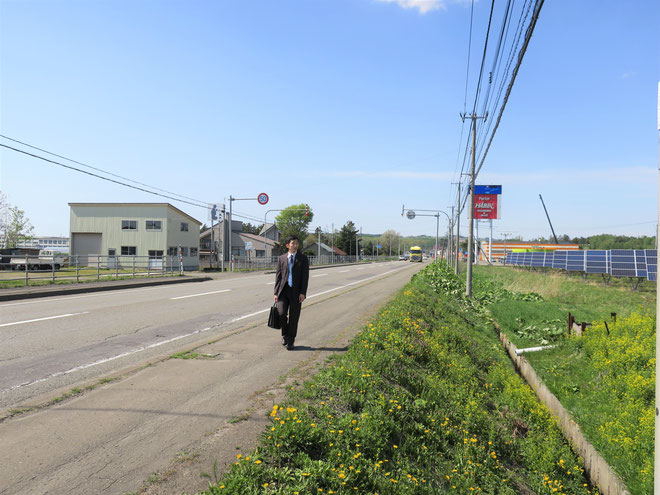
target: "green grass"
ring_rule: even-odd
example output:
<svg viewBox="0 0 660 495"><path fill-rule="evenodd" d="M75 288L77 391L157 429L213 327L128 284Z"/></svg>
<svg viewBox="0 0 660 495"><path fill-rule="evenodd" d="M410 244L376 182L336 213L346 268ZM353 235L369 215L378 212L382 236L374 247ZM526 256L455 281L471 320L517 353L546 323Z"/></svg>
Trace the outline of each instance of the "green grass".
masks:
<svg viewBox="0 0 660 495"><path fill-rule="evenodd" d="M97 279L97 274L96 270L81 270L79 274L79 280L77 280L75 272L64 271L55 272L55 279L54 283L50 272L34 273L29 274L28 287L52 285L61 285L103 281L125 280L134 279L132 271L119 271L118 277L114 270L100 270L100 279ZM24 275L19 272L5 272L11 274L0 273L5 277L12 276L13 280L9 280L0 278L0 289L26 287ZM151 271L149 277L159 277L178 276L180 272L167 272L163 274L159 271ZM148 278L145 271L136 271L136 279Z"/></svg>
<svg viewBox="0 0 660 495"><path fill-rule="evenodd" d="M475 273L477 298L486 293L507 293L504 288L526 291L533 288L543 295L544 302L526 302L512 297L502 298L489 306L490 312L501 328L519 348L551 341L557 347L541 352L526 354L527 359L541 378L578 423L587 438L622 478L633 495L651 493L653 489L653 451L655 360L655 292L649 284L636 291L622 283L605 286L563 276L542 274L529 271L479 266ZM581 338L567 335L567 315L568 311L594 323ZM544 323L559 317L562 331L560 335L543 333ZM522 327L534 326L541 331L531 339L519 332ZM612 322L610 312L617 312L617 322Z"/></svg>
<svg viewBox="0 0 660 495"><path fill-rule="evenodd" d="M596 492L585 479L579 459L573 454L550 415L513 369L502 348L481 304L463 298L461 283L441 265L431 265L414 277L412 281L353 341L345 354L334 355L316 376L289 392L283 404L275 404L270 412L271 425L263 432L258 449L238 456L235 465L204 493L267 494L323 493L396 494L481 493L496 494L567 493L575 494Z"/></svg>
<svg viewBox="0 0 660 495"><path fill-rule="evenodd" d="M624 317L636 311L648 311L655 307L655 289L651 283L642 284L637 292L631 289L627 279L612 279L609 287L596 277L588 279L552 272L523 270L510 267L475 266L473 292L477 299L485 300L492 315L512 342L519 348L538 346L559 341L567 330L568 312L574 315L577 322L610 321L610 313L616 313L618 317ZM530 292L541 297L536 301L523 300Z"/></svg>

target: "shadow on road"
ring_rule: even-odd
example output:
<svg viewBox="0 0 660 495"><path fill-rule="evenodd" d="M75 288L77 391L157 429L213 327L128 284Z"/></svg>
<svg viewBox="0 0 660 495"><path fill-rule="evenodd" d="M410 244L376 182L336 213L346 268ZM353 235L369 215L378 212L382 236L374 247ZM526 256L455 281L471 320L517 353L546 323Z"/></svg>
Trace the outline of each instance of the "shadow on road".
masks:
<svg viewBox="0 0 660 495"><path fill-rule="evenodd" d="M295 345L293 351L319 351L340 352L344 352L348 350L348 346L340 347L317 347L303 346Z"/></svg>

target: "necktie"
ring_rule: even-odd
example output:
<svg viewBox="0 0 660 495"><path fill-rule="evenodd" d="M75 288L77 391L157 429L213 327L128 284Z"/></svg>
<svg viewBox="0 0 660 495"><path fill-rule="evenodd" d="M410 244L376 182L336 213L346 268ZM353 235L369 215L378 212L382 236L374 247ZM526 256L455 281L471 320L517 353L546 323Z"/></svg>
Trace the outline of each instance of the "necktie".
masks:
<svg viewBox="0 0 660 495"><path fill-rule="evenodd" d="M288 283L291 288L293 286L292 275L292 268L294 257L292 254L291 256L289 256L288 266L289 268L288 279Z"/></svg>

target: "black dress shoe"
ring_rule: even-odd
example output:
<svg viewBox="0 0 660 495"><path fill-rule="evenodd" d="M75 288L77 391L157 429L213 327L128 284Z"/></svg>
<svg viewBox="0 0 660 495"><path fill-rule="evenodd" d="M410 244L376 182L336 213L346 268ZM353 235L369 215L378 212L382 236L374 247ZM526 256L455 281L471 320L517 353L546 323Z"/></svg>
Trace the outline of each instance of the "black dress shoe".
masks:
<svg viewBox="0 0 660 495"><path fill-rule="evenodd" d="M288 351L289 350L294 350L294 346L293 343L288 343L286 347Z"/></svg>
<svg viewBox="0 0 660 495"><path fill-rule="evenodd" d="M283 346L287 346L287 343L286 338L282 337L282 344Z"/></svg>

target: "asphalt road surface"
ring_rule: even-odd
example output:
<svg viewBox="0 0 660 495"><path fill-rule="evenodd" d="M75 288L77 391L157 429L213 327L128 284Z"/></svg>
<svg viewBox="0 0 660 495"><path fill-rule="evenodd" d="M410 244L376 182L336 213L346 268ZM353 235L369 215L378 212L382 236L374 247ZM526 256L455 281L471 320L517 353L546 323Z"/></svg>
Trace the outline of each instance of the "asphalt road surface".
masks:
<svg viewBox="0 0 660 495"><path fill-rule="evenodd" d="M304 378L330 354L343 350L359 327L424 265L404 262L392 262L311 270L308 295L300 320L296 351L286 351L280 344L279 332L264 325L272 300L273 274L233 274L212 281L49 298L0 304L0 406L4 411L0 429L0 494L68 493L126 493L138 490L154 493L196 492L209 484L199 478L199 469L212 470L213 459L227 465L238 447L250 447L265 422L265 413L293 381ZM83 388L91 383L97 387L69 399L45 405L75 387ZM168 359L172 354L194 349L199 359ZM9 411L34 406L31 412L7 418ZM101 384L108 376L114 380Z"/></svg>

